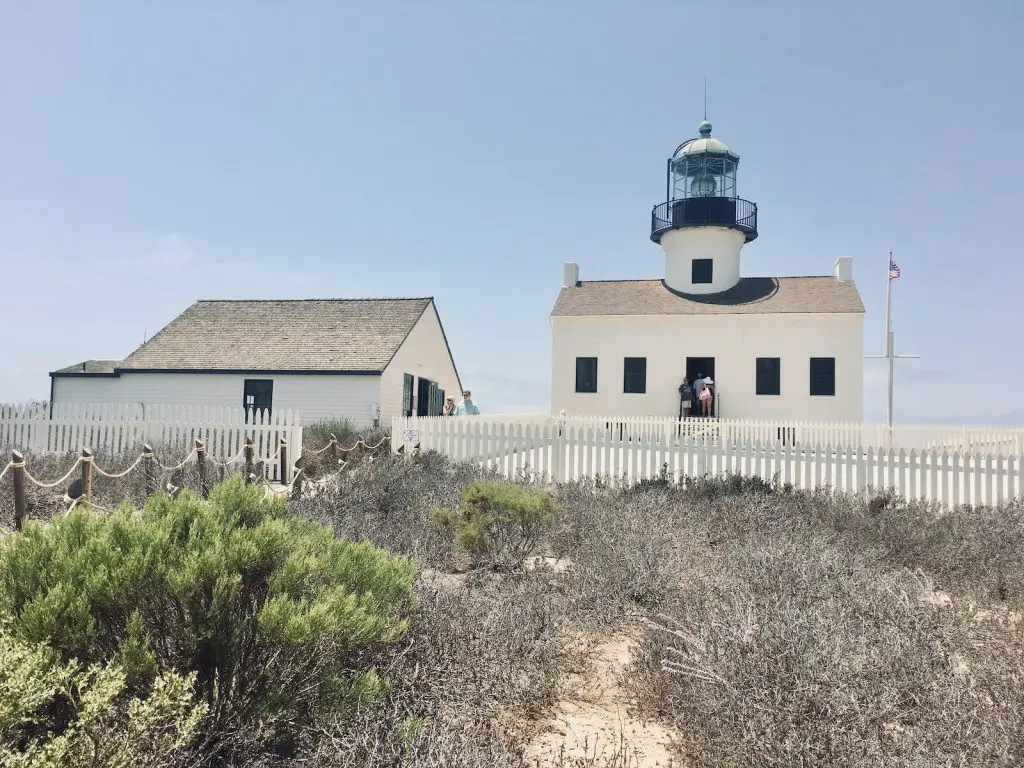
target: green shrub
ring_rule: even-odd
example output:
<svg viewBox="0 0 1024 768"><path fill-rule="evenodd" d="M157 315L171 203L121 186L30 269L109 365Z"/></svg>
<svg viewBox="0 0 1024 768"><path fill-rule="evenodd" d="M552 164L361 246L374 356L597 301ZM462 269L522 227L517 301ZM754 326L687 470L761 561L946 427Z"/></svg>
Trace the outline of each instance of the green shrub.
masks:
<svg viewBox="0 0 1024 768"><path fill-rule="evenodd" d="M192 676L185 678L171 671L158 676L147 696L130 698L125 695L126 672L118 665L83 667L76 661L62 663L54 650L42 644L28 645L0 632L0 764L14 768L20 766L40 768L81 765L105 766L171 766L195 737L207 706L195 702ZM54 711L70 711L71 717L67 723L54 723Z"/></svg>
<svg viewBox="0 0 1024 768"><path fill-rule="evenodd" d="M194 675L198 693L209 708L205 731L214 743L225 730L273 744L282 755L294 748L297 723L310 724L323 714L337 714L380 695L386 686L374 669L359 664L359 654L365 649L402 638L412 604L413 565L405 558L390 556L370 544L335 539L326 527L287 516L284 502L235 478L215 488L207 502L187 492L175 499L160 494L149 501L140 515L123 506L107 519L77 509L48 528L30 523L23 534L8 537L0 548L0 612L12 615L11 634L24 643L47 643L65 663L75 658L84 665L118 662L130 691L143 690L161 670Z"/></svg>
<svg viewBox="0 0 1024 768"><path fill-rule="evenodd" d="M551 495L547 492L506 483L477 481L469 484L462 491L462 502L456 509L435 509L431 514L433 519L453 534L455 545L471 556L475 565L488 565L500 570L505 570L519 566L537 544L545 528L550 527L555 522L556 508Z"/></svg>

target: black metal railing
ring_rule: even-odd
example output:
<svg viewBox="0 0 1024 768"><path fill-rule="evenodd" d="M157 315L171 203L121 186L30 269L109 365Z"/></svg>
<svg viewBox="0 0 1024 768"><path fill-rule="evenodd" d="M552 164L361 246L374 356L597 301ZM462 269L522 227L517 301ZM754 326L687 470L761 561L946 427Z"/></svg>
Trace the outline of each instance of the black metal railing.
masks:
<svg viewBox="0 0 1024 768"><path fill-rule="evenodd" d="M668 230L704 226L717 226L733 228L744 232L747 243L757 237L757 204L741 198L715 197L695 197L670 201L655 206L652 212L651 231L651 238L655 243L660 242L662 234Z"/></svg>

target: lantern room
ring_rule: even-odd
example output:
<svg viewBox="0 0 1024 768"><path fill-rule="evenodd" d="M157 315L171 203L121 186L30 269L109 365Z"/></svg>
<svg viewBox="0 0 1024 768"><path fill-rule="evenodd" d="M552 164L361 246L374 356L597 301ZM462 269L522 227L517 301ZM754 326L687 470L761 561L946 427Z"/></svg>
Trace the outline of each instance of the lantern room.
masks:
<svg viewBox="0 0 1024 768"><path fill-rule="evenodd" d="M737 172L739 157L722 141L712 137L712 124L705 119L698 127L699 136L688 140L679 145L667 162L666 175L666 201L656 206L652 213L651 239L658 244L668 230L695 227L725 227L741 231L747 243L757 237L757 212L755 204L737 196Z"/></svg>
<svg viewBox="0 0 1024 768"><path fill-rule="evenodd" d="M696 197L726 197L733 198L737 196L736 173L739 157L730 151L726 144L711 136L712 125L706 120L699 125L699 138L690 139L679 146L668 161L668 200L675 200Z"/></svg>

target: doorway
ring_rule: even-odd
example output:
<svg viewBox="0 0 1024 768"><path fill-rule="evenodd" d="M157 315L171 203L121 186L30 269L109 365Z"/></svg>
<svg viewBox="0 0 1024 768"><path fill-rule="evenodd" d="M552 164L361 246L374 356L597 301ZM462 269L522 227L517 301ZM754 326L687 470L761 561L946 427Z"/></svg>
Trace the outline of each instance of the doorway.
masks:
<svg viewBox="0 0 1024 768"><path fill-rule="evenodd" d="M436 405L435 401L436 397L436 383L431 380L420 377L417 382L417 403L416 416L428 416L435 415Z"/></svg>
<svg viewBox="0 0 1024 768"><path fill-rule="evenodd" d="M717 416L718 404L718 381L715 375L715 357L686 357L686 375L692 385L695 381L698 373L703 374L704 377L710 377L715 383L713 388L715 396L712 402L712 409L711 413L712 417Z"/></svg>

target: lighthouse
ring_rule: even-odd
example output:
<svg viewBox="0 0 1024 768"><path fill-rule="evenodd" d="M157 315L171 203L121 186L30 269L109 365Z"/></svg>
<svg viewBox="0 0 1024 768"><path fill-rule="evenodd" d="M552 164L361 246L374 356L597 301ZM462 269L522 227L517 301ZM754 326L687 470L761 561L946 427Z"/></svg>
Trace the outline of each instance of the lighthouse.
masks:
<svg viewBox="0 0 1024 768"><path fill-rule="evenodd" d="M721 419L765 420L771 434L784 435L784 422L802 420L858 422L862 419L864 306L853 278L852 257L836 256L831 274L785 276L741 274L740 258L744 246L758 237L757 204L740 197L736 179L740 157L712 133L712 125L705 120L699 124L696 137L680 143L667 159L665 198L652 209L650 238L664 250L665 268L647 279L583 279L577 262L563 264L563 282L550 315L552 339L551 412L616 417L689 418L680 382L712 379L708 417ZM641 231L637 248L650 248Z"/></svg>
<svg viewBox="0 0 1024 768"><path fill-rule="evenodd" d="M705 119L698 127L698 136L681 143L667 160L666 175L666 201L653 207L651 223L651 240L661 245L665 254L665 285L674 292L686 295L718 294L735 287L740 283L740 256L743 246L757 237L757 205L738 196L737 185L738 156L722 141L712 136L712 124Z"/></svg>

